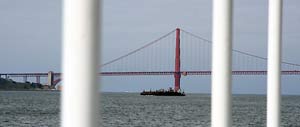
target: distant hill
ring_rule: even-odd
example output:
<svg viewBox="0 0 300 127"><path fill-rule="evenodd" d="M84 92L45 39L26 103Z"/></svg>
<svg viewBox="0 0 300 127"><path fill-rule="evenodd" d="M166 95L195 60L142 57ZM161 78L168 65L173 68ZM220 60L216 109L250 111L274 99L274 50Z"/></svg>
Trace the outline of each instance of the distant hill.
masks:
<svg viewBox="0 0 300 127"><path fill-rule="evenodd" d="M10 79L6 79L0 78L0 90L39 90L46 89L46 87L41 84L36 83L32 83L28 82L24 83L17 82Z"/></svg>

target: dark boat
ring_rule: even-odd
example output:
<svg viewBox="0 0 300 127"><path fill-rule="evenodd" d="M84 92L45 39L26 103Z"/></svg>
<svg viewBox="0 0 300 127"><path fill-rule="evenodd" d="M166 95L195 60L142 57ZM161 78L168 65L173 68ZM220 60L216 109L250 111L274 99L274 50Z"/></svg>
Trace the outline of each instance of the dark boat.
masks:
<svg viewBox="0 0 300 127"><path fill-rule="evenodd" d="M169 90L160 89L160 90L153 91L149 90L151 91L145 91L144 89L144 91L139 94L141 95L145 95L160 96L185 96L185 93L184 92L176 91L175 91L171 88L169 88Z"/></svg>

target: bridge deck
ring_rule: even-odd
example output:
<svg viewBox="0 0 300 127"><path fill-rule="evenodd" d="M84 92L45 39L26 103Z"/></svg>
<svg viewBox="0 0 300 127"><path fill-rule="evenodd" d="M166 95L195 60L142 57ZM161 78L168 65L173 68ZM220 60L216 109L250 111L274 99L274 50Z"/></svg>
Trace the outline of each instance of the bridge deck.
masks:
<svg viewBox="0 0 300 127"><path fill-rule="evenodd" d="M174 75L175 72L173 71L152 71L150 72L103 72L99 73L99 76L127 76L152 75ZM30 77L47 77L48 75L48 73L0 73L0 76L19 77L25 77L23 76ZM232 75L266 75L267 73L267 71L232 71ZM211 75L211 71L181 71L180 73L183 75ZM282 71L281 75L300 75L300 71L296 70L292 71ZM63 74L61 73L54 73L54 76L60 76Z"/></svg>

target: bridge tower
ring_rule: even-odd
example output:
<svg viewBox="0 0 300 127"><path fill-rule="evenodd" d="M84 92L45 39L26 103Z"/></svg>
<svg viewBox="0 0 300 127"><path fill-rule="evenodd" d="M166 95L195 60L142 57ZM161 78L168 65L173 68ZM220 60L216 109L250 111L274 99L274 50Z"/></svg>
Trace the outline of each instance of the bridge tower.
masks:
<svg viewBox="0 0 300 127"><path fill-rule="evenodd" d="M178 27L176 30L176 41L175 56L175 67L174 80L175 78L174 85L174 90L177 91L180 89L180 80L181 76L180 67L180 30Z"/></svg>
<svg viewBox="0 0 300 127"><path fill-rule="evenodd" d="M47 85L52 86L53 86L54 82L53 84L54 80L54 76L52 71L49 71L48 74L48 81Z"/></svg>

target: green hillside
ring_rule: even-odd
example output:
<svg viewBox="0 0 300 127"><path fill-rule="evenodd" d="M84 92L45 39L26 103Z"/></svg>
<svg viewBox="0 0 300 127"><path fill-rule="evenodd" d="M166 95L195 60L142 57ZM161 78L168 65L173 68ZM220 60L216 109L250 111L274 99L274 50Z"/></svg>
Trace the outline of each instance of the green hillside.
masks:
<svg viewBox="0 0 300 127"><path fill-rule="evenodd" d="M32 83L28 82L24 83L16 82L10 79L6 79L0 78L0 90L33 90L42 89L43 86L40 84L36 83Z"/></svg>

